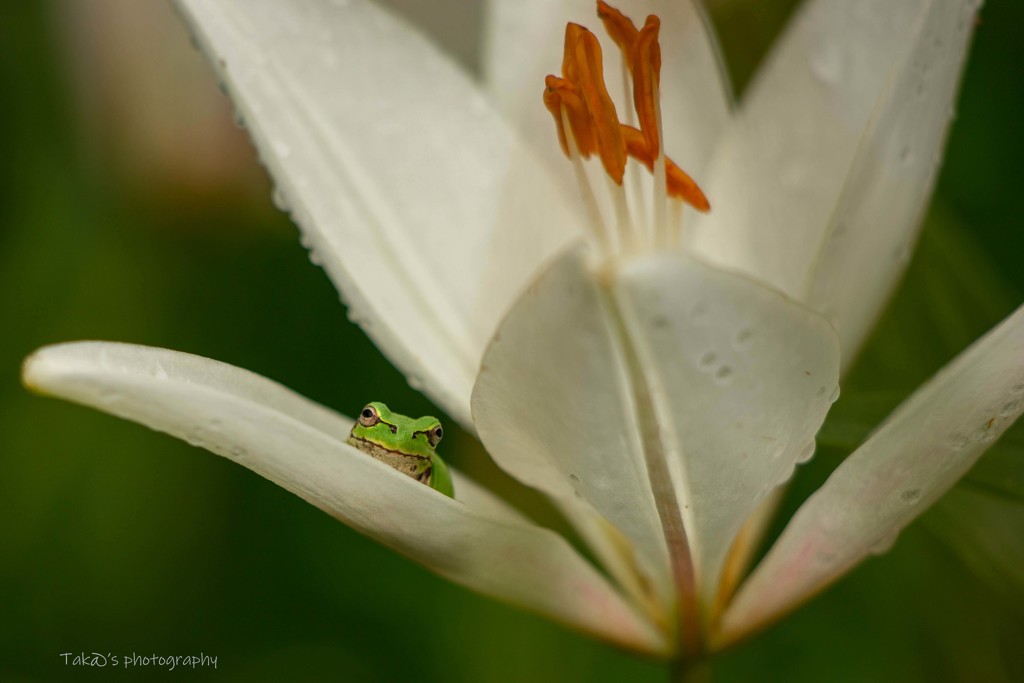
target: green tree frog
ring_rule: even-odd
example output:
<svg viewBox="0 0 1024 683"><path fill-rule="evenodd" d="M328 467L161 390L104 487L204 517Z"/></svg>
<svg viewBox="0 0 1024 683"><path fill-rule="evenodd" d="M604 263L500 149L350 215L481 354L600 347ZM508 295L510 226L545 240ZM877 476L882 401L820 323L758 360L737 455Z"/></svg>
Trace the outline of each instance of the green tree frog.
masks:
<svg viewBox="0 0 1024 683"><path fill-rule="evenodd" d="M382 402L371 402L363 408L350 433L347 443L411 477L450 497L454 497L454 487L448 468L434 450L443 435L442 425L435 417L427 416L414 419L391 411Z"/></svg>

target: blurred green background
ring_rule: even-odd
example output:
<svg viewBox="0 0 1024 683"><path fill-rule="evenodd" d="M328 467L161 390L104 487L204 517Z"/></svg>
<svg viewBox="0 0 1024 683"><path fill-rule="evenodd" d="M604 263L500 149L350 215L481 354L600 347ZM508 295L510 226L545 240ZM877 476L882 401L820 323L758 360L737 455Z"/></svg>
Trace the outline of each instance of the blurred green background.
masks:
<svg viewBox="0 0 1024 683"><path fill-rule="evenodd" d="M272 208L268 183L213 80L164 3L123 0L4 2L0 20L0 289L6 332L0 338L0 680L98 679L522 681L663 680L664 667L610 649L542 620L455 587L375 544L252 473L163 435L78 407L29 395L19 384L19 363L33 348L58 341L90 338L128 341L188 351L252 369L340 411L352 413L368 399L381 397L408 414L436 412L345 318L330 282L307 258L287 217ZM1024 429L1014 428L953 493L904 534L891 553L866 563L845 581L755 641L719 659L717 681L1024 681ZM800 470L787 505L791 511L897 401L1024 299L1023 203L1024 3L991 0L982 13L943 172L918 250L904 282L826 425L815 460ZM716 0L711 9L739 89L795 5L791 0ZM482 10L471 2L391 2L421 21L472 67ZM217 670L124 672L65 667L60 652L217 655ZM445 451L450 460L505 492L513 490L471 438L450 429ZM552 524L534 497L528 508Z"/></svg>

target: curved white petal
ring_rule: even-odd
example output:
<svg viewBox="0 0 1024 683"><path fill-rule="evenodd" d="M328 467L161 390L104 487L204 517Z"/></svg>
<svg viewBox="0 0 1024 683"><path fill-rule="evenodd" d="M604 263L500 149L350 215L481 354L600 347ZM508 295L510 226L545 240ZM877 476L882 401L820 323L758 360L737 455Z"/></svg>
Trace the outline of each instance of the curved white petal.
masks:
<svg viewBox="0 0 1024 683"><path fill-rule="evenodd" d="M322 0L178 0L181 8L233 99L306 242L348 302L351 314L389 357L450 414L471 430L468 401L482 348L509 303L540 263L573 234L576 211L566 211L541 169L464 74L417 33L366 0L339 3Z"/></svg>
<svg viewBox="0 0 1024 683"><path fill-rule="evenodd" d="M953 106L975 18L977 2L938 2L921 23L902 67L894 76L861 142L816 258L811 262L801 296L814 309L822 312L836 327L844 354L844 370L852 362L908 262L936 178L953 112Z"/></svg>
<svg viewBox="0 0 1024 683"><path fill-rule="evenodd" d="M482 439L497 462L520 479L557 497L581 495L633 542L647 566L662 567L656 578L667 578L666 526L684 522L706 598L713 597L724 555L744 519L774 487L789 478L797 462L813 451L813 438L835 394L838 371L838 345L831 327L819 316L750 281L701 264L681 254L664 254L631 262L606 287L577 254L570 254L549 269L515 306L487 351L473 397L473 410Z"/></svg>
<svg viewBox="0 0 1024 683"><path fill-rule="evenodd" d="M596 0L488 0L484 36L484 79L502 111L520 127L556 169L564 168L565 177L571 177L568 164L559 149L554 125L541 100L545 75L560 73L565 26L569 21L587 26L602 39L606 81L622 122L629 122L633 95L624 95L620 52L607 36L596 12ZM715 145L730 116L731 100L727 77L719 56L715 38L699 4L690 0L622 0L611 3L641 27L647 14L657 14L662 20L660 39L663 58L661 89L665 151L700 182Z"/></svg>
<svg viewBox="0 0 1024 683"><path fill-rule="evenodd" d="M450 499L354 449L344 442L352 422L258 375L211 360L167 350L100 342L82 342L42 348L26 360L23 372L25 384L36 391L78 402L177 436L252 469L353 527L423 564L444 577L485 594L519 605L643 652L662 652L665 646L661 636L622 599L559 535L517 520L477 486L463 492L466 482L460 479L459 500Z"/></svg>
<svg viewBox="0 0 1024 683"><path fill-rule="evenodd" d="M817 492L803 504L772 549L743 586L724 616L722 639L727 643L780 616L842 575L870 553L887 550L901 530L948 490L1024 410L1024 306L1009 318L967 350L905 402L890 417L877 432L852 454Z"/></svg>
<svg viewBox="0 0 1024 683"><path fill-rule="evenodd" d="M678 464L677 479L705 601L711 602L716 593L725 556L743 523L773 489L790 478L797 464L813 455L814 438L838 392L839 348L833 329L822 317L747 279L726 273L679 254L634 261L623 273L615 289L626 332L635 347L659 425L665 453Z"/></svg>
<svg viewBox="0 0 1024 683"><path fill-rule="evenodd" d="M630 540L637 551L637 563L648 572L658 595L665 599L673 593L669 586L669 561L636 423L628 378L613 321L606 312L605 296L589 274L578 250L563 257L531 286L502 323L484 356L472 400L473 414L481 439L494 460L513 476L559 500L582 497Z"/></svg>
<svg viewBox="0 0 1024 683"><path fill-rule="evenodd" d="M693 248L714 262L747 272L839 321L844 353L848 357L883 303L894 276L905 264L904 248L917 227L946 128L974 12L974 0L814 0L805 4L753 83L713 165L710 182L705 186L715 211L700 219L692 235Z"/></svg>

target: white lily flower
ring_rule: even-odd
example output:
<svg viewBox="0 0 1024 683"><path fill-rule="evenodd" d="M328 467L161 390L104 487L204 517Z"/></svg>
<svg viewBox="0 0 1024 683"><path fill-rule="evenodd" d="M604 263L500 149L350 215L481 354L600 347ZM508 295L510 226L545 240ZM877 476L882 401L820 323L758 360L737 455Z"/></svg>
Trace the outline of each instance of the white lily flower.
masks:
<svg viewBox="0 0 1024 683"><path fill-rule="evenodd" d="M728 646L784 614L879 549L948 489L1024 409L1024 307L975 344L909 399L806 501L763 561L741 581L762 508L814 449L814 437L837 394L839 375L859 348L907 259L935 173L978 3L968 0L807 0L738 107L733 107L712 38L698 6L687 0L627 0L620 4L627 16L660 16L664 80L653 79L658 143L704 183L715 209L704 217L684 212L636 163L628 166L625 185L604 184L597 161L584 163L567 108L558 109L585 199L583 208L538 96L545 75L561 66L565 23L594 17L591 0L493 0L489 15L486 91L400 20L366 0L179 0L180 7L234 100L303 235L366 331L407 377L482 441L504 470L549 495L575 525L603 567L597 569L561 536L532 524L486 490L454 471L456 498L445 497L346 444L352 421L247 371L177 352L96 341L41 348L24 363L25 385L177 435L245 466L451 580L632 649L663 657L695 657ZM627 78L608 77L612 97L625 111ZM666 156L648 145L655 177L665 179ZM617 74L618 54L605 51L608 74Z"/></svg>

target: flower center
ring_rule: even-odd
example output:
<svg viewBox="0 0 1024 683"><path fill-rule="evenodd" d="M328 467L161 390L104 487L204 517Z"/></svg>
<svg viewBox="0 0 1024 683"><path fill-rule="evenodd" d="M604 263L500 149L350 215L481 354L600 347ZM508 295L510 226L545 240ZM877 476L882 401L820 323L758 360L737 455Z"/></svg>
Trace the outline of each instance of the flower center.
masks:
<svg viewBox="0 0 1024 683"><path fill-rule="evenodd" d="M651 14L639 30L627 16L601 0L597 1L597 13L614 43L618 46L624 63L623 76L625 92L632 90L636 126L627 106L628 123L621 123L604 81L601 44L595 35L584 27L570 22L566 27L561 77L550 75L545 78L544 104L554 117L561 148L573 164L595 241L606 259L618 254L634 253L646 247L678 245L682 228L682 206L684 202L701 212L707 212L711 205L694 180L664 154L659 88L660 84L661 54L659 41L660 19ZM650 221L644 216L640 175L631 172L630 192L624 187L628 157L639 162L654 175ZM583 161L596 154L608 179L609 197L601 207ZM614 213L615 231L609 230L603 214Z"/></svg>

